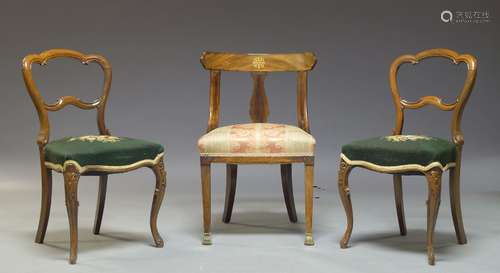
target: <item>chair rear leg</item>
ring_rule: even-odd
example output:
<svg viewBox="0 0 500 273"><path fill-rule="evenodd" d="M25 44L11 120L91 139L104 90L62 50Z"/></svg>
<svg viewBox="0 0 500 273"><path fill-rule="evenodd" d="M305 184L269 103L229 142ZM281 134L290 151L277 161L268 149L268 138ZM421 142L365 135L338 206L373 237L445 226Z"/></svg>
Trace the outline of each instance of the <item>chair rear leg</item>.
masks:
<svg viewBox="0 0 500 273"><path fill-rule="evenodd" d="M450 169L449 177L450 199L452 215L455 230L458 243L461 244L467 244L467 239L465 233L463 222L461 209L460 188L460 169L456 167Z"/></svg>
<svg viewBox="0 0 500 273"><path fill-rule="evenodd" d="M281 172L282 186L285 203L287 210L288 215L291 222L296 223L297 221L297 216L295 207L293 191L292 174L292 164L281 164Z"/></svg>
<svg viewBox="0 0 500 273"><path fill-rule="evenodd" d="M35 240L36 243L43 243L45 236L48 224L50 213L51 204L52 188L52 170L46 168L42 161L41 172L42 187L41 206L38 227Z"/></svg>
<svg viewBox="0 0 500 273"><path fill-rule="evenodd" d="M93 231L94 234L99 234L102 220L105 203L107 187L108 175L100 175L99 178L99 185L97 201L95 216Z"/></svg>
<svg viewBox="0 0 500 273"><path fill-rule="evenodd" d="M407 234L407 230L405 220L404 208L403 195L402 180L402 176L400 175L393 175L393 180L395 196L395 201L397 212L398 221L399 225L400 233L403 237Z"/></svg>
<svg viewBox="0 0 500 273"><path fill-rule="evenodd" d="M238 165L236 164L227 164L226 167L226 192L224 209L223 216L223 222L225 223L229 223L231 218L233 207L237 182L237 169Z"/></svg>

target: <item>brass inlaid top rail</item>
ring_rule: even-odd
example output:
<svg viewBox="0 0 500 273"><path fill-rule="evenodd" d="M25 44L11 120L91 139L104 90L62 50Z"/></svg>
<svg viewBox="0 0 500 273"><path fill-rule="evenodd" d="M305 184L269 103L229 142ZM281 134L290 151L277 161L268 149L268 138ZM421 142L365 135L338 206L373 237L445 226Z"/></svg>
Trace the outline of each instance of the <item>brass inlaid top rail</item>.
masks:
<svg viewBox="0 0 500 273"><path fill-rule="evenodd" d="M271 54L234 53L212 52L204 52L201 57L200 60L204 68L208 70L234 71L245 72L295 72L312 70L316 62L316 58L314 54L309 52L299 53Z"/></svg>

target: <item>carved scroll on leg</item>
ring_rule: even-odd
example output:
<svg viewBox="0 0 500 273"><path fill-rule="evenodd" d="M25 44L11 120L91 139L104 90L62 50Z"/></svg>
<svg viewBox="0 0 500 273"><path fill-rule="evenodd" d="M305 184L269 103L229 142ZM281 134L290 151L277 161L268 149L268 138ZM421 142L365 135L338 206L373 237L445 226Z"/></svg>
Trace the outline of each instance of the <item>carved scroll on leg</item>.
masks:
<svg viewBox="0 0 500 273"><path fill-rule="evenodd" d="M76 166L72 164L68 164L63 172L64 178L66 204L69 222L70 228L70 251L69 264L75 264L77 259L78 243L78 206L79 206L77 194L78 186L80 175Z"/></svg>
<svg viewBox="0 0 500 273"><path fill-rule="evenodd" d="M441 178L442 172L440 168L436 168L424 173L427 179L428 187L427 214L427 250L428 262L431 266L435 264L435 257L433 244L434 238L434 231L438 213L440 203L441 185Z"/></svg>
<svg viewBox="0 0 500 273"><path fill-rule="evenodd" d="M341 240L340 245L341 248L347 248L349 240L351 236L353 227L353 213L351 200L350 195L350 191L348 183L348 177L350 172L353 168L348 163L341 159L338 175L338 186L340 197L346 213L347 221L347 226L344 234Z"/></svg>

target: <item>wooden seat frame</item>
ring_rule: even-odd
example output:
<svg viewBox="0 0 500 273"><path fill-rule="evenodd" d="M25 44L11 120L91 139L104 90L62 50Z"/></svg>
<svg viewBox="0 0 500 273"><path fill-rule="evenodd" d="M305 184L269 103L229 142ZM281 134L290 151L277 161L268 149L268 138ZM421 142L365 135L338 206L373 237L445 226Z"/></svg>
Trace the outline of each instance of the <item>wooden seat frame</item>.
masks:
<svg viewBox="0 0 500 273"><path fill-rule="evenodd" d="M453 220L457 239L459 244L466 244L467 240L464 229L461 210L460 193L460 173L462 149L464 142L461 126L462 114L475 82L477 67L477 62L474 56L466 54L461 55L449 49L429 49L413 55L403 55L396 59L390 67L389 76L391 91L396 111L396 124L392 135L402 135L405 109L418 109L428 105L432 105L443 111L453 111L451 126L452 141L456 146L456 160L454 166L449 168L450 197ZM351 171L354 167L362 167L378 172L392 174L395 193L395 200L400 231L400 235L406 235L407 231L405 222L403 202L402 175L418 173L426 177L428 186L427 215L427 249L428 263L434 266L435 260L433 243L434 239L434 232L440 201L442 168L436 168L425 169L418 167L408 167L397 170L390 170L375 166L355 164L341 158L338 180L339 193L347 216L347 225L345 233L340 243L341 248L347 248L353 226L353 215L348 178ZM440 57L449 58L455 65L463 62L467 64L467 76L462 90L454 103L449 104L442 102L441 98L434 96L425 96L414 102L410 102L401 99L397 83L397 73L400 66L405 63L416 64L421 60L432 57Z"/></svg>
<svg viewBox="0 0 500 273"><path fill-rule="evenodd" d="M40 124L40 130L36 141L38 145L41 171L42 192L40 218L35 240L38 243L43 243L48 223L50 212L52 189L52 171L63 172L66 204L70 228L70 252L69 263L76 264L78 244L78 203L77 190L80 176L90 175L99 177L99 189L93 233L99 235L105 203L107 183L109 174L126 172L145 167L151 168L156 177L156 184L150 217L150 226L155 245L162 248L164 243L157 229L157 218L166 189L166 174L164 166L163 154L158 155L155 160L146 160L127 166L102 166L82 167L74 163L64 164L64 169L54 168L45 161L45 147L49 140L50 128L48 116L48 111L59 111L68 105L72 105L84 110L97 109L97 124L100 135L111 135L105 124L105 108L110 90L112 76L111 65L104 57L97 55L85 55L79 52L67 49L51 49L38 54L29 55L24 58L22 64L22 70L26 87L38 113ZM43 99L33 79L32 72L32 63L46 65L49 60L63 57L75 59L86 65L95 61L101 68L104 74L104 84L101 97L92 102L85 102L73 96L64 96L60 98L53 104L46 104Z"/></svg>
<svg viewBox="0 0 500 273"><path fill-rule="evenodd" d="M253 94L250 101L250 117L253 123L268 121L269 108L264 86L264 80L268 72L297 72L297 119L298 127L309 133L310 131L308 116L307 93L307 80L308 72L313 69L316 62L315 54L309 53L273 54L244 54L209 52L204 52L200 59L204 68L210 72L209 116L207 133L219 126L220 90L221 71L251 72L253 80ZM203 208L203 235L202 244L208 245L212 243L210 231L211 221L211 163L226 163L226 193L223 222L228 223L231 217L235 196L237 173L237 164L281 164L282 188L290 222L297 222L292 185L292 163L305 163L305 216L306 220L305 245L314 245L312 234L313 184L314 156L276 156L271 157L237 156L200 156L202 190Z"/></svg>

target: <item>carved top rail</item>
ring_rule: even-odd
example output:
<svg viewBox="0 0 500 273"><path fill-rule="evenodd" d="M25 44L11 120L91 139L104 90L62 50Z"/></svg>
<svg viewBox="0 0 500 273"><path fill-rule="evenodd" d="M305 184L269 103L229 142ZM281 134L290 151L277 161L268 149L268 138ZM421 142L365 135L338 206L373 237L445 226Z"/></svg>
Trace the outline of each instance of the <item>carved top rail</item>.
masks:
<svg viewBox="0 0 500 273"><path fill-rule="evenodd" d="M428 105L432 105L443 111L453 111L451 130L453 140L456 144L463 145L463 136L460 127L461 120L464 108L474 85L477 72L477 61L474 56L467 54L460 54L449 49L439 48L435 49L431 49L420 52L414 55L403 55L397 58L391 65L389 73L389 78L391 90L396 110L396 125L393 134L402 134L404 119L404 109L418 109ZM453 63L457 65L462 62L467 64L467 74L464 85L455 102L451 103L444 103L441 98L434 96L425 96L416 101L411 102L401 99L397 82L397 74L401 65L405 63L417 64L421 60L432 57L441 57L450 59Z"/></svg>
<svg viewBox="0 0 500 273"><path fill-rule="evenodd" d="M209 52L204 52L201 57L200 60L204 68L208 70L234 71L245 72L295 72L312 70L316 62L316 58L314 54L309 52L301 53L275 54L252 54Z"/></svg>
<svg viewBox="0 0 500 273"><path fill-rule="evenodd" d="M44 146L48 142L50 129L47 111L58 111L69 105L72 105L81 109L87 110L96 108L98 113L97 121L100 134L109 134L104 122L104 116L107 99L109 95L112 77L111 65L105 58L99 55L86 55L77 51L66 49L51 49L38 54L31 54L26 56L22 62L22 69L24 81L29 94L37 110L40 123L40 130L37 138L37 142L40 146ZM102 94L99 98L92 102L85 102L74 96L65 96L61 97L54 103L49 104L44 101L42 96L34 81L32 71L32 64L46 65L49 60L62 57L75 59L86 65L93 62L97 63L101 68L104 74L104 82Z"/></svg>

